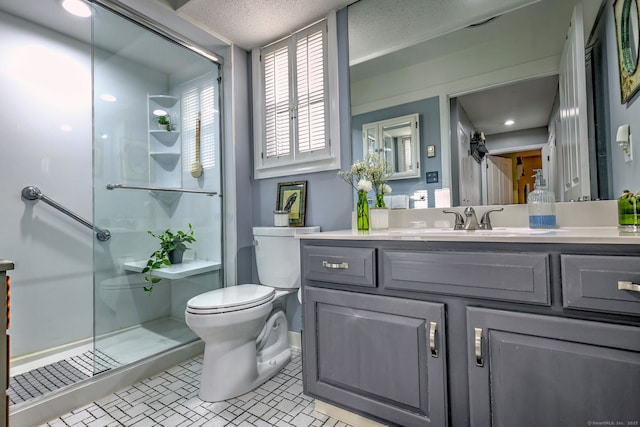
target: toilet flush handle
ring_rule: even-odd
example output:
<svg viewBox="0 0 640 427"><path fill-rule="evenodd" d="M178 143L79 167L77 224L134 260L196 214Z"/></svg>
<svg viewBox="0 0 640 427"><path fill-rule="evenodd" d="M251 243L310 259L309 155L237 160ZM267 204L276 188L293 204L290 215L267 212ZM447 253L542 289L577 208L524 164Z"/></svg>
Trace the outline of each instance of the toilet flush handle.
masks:
<svg viewBox="0 0 640 427"><path fill-rule="evenodd" d="M254 239L252 242L253 247L254 246L257 246L258 245L258 241Z"/></svg>

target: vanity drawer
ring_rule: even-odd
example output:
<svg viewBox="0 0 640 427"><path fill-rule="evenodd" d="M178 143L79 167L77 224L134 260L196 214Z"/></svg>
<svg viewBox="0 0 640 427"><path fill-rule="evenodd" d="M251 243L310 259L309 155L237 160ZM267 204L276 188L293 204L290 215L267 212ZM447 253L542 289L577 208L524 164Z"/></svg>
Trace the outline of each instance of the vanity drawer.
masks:
<svg viewBox="0 0 640 427"><path fill-rule="evenodd" d="M597 311L629 314L640 316L640 263L640 256L604 256L582 255L561 255L563 302L563 307Z"/></svg>
<svg viewBox="0 0 640 427"><path fill-rule="evenodd" d="M335 247L315 246L303 246L303 277L307 280L368 287L376 287L376 276L375 249L369 248Z"/></svg>
<svg viewBox="0 0 640 427"><path fill-rule="evenodd" d="M382 254L383 270L381 278L382 282L381 286L387 289L477 297L545 305L550 305L549 288L549 255L545 253L454 252L413 252L390 250L383 250Z"/></svg>

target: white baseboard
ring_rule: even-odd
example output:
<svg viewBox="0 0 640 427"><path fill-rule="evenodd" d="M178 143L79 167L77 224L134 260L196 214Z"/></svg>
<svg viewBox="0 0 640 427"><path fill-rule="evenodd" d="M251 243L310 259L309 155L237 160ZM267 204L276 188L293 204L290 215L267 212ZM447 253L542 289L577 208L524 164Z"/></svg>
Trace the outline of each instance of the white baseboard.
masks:
<svg viewBox="0 0 640 427"><path fill-rule="evenodd" d="M355 427L388 427L384 424L382 424L359 415L327 403L316 399L314 403L316 411Z"/></svg>
<svg viewBox="0 0 640 427"><path fill-rule="evenodd" d="M300 332L288 331L288 343L290 347L297 348L295 349L301 350L301 334Z"/></svg>

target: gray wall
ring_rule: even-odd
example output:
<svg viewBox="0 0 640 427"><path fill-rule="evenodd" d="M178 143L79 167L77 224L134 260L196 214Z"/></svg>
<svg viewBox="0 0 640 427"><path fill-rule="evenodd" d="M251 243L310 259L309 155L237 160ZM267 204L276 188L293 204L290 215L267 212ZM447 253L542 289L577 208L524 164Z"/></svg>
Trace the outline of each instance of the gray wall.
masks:
<svg viewBox="0 0 640 427"><path fill-rule="evenodd" d="M307 195L305 219L305 226L320 226L322 231L338 230L351 228L351 215L353 208L351 187L337 176L337 170L257 180L253 178L253 139L251 135L246 141L242 140L234 149L236 154L235 165L236 169L238 245L237 251L238 273L238 283L259 283L256 269L252 241L252 226L273 226L273 211L276 206L276 192L278 182L300 181L307 180ZM347 14L346 8L337 12L338 45L340 133L342 170L351 165L350 107L349 86ZM287 299L287 316L289 323L289 330L298 331L302 329L300 309L295 293ZM250 80L251 71L248 71L247 78L248 93L251 93ZM250 70L250 55L247 54L246 66ZM239 106L235 106L233 111L237 113ZM251 110L250 104L243 108ZM250 122L246 126L250 130Z"/></svg>
<svg viewBox="0 0 640 427"><path fill-rule="evenodd" d="M411 195L418 190L429 190L429 207L434 207L434 189L443 187L441 182L433 184L426 184L426 171L438 171L439 182L442 178L440 126L439 122L440 118L439 101L437 97L430 98L404 104L354 116L351 125L351 135L353 143L352 151L354 159L363 159L362 125L367 123L418 113L420 122L420 155L421 177L389 181L389 184L392 188L392 195L399 195L404 194ZM427 158L427 145L434 145L436 149L436 156L432 158Z"/></svg>

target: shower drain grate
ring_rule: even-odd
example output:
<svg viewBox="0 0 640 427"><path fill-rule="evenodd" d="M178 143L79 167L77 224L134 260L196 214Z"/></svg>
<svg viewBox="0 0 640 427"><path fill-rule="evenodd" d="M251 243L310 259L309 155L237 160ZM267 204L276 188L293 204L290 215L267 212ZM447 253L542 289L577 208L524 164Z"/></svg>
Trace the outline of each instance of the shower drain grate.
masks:
<svg viewBox="0 0 640 427"><path fill-rule="evenodd" d="M80 355L63 360L11 377L9 387L7 391L11 405L23 402L78 382L94 375L122 365L114 359L99 351L88 351Z"/></svg>

